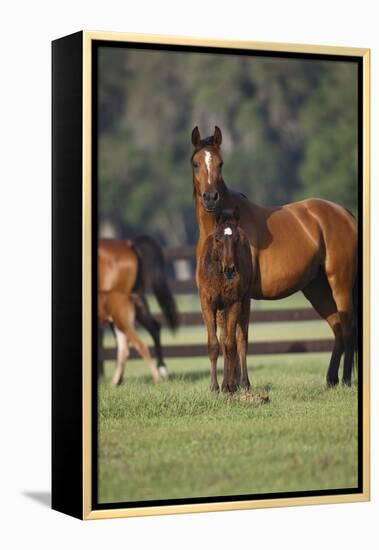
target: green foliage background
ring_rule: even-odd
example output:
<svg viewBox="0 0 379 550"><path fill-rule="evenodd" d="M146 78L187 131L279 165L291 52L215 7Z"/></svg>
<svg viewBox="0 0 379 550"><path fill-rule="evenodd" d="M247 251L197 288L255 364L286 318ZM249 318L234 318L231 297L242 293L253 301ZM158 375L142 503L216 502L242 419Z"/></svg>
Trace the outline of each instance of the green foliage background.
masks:
<svg viewBox="0 0 379 550"><path fill-rule="evenodd" d="M345 62L146 50L102 47L98 55L99 189L99 210L100 224L111 224L119 236L131 236L142 232L153 234L164 246L196 242L197 231L193 208L191 170L189 161L192 151L190 137L193 126L199 125L202 136L209 135L216 124L223 130L224 179L229 186L244 193L253 201L263 205L273 205L316 196L334 201L357 213L357 142L358 112L357 64Z"/></svg>

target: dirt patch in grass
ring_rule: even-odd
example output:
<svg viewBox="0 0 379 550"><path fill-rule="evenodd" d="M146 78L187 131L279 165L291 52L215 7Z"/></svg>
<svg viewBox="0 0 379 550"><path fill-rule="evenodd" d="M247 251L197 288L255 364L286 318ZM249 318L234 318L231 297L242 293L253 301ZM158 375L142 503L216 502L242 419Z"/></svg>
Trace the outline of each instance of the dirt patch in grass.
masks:
<svg viewBox="0 0 379 550"><path fill-rule="evenodd" d="M268 403L270 400L269 395L266 393L254 393L250 391L244 391L246 392L241 392L238 396L241 401L250 403L258 405L262 405Z"/></svg>

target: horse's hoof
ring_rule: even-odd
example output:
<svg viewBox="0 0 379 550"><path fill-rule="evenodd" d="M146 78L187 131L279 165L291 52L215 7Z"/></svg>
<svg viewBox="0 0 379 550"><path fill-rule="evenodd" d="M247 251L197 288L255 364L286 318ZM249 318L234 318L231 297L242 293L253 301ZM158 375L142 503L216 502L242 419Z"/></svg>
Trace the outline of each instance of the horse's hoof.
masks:
<svg viewBox="0 0 379 550"><path fill-rule="evenodd" d="M219 393L220 389L220 388L218 384L214 384L210 386L210 391L214 393Z"/></svg>
<svg viewBox="0 0 379 550"><path fill-rule="evenodd" d="M339 384L339 380L338 377L334 379L327 379L326 383L327 387L327 388L331 388L337 386Z"/></svg>
<svg viewBox="0 0 379 550"><path fill-rule="evenodd" d="M351 380L343 379L342 382L343 385L349 387L351 387Z"/></svg>
<svg viewBox="0 0 379 550"><path fill-rule="evenodd" d="M234 393L236 392L238 388L236 384L234 383L232 384L223 384L222 387L222 392L227 393Z"/></svg>
<svg viewBox="0 0 379 550"><path fill-rule="evenodd" d="M160 365L158 368L159 373L162 379L164 380L168 380L169 378L169 374L166 366L164 365Z"/></svg>

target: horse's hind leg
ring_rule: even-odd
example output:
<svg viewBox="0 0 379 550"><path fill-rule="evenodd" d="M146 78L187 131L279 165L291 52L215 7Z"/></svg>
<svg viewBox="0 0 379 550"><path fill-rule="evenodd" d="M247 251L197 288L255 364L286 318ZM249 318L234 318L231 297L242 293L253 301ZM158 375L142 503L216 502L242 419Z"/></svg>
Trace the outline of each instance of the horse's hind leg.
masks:
<svg viewBox="0 0 379 550"><path fill-rule="evenodd" d="M345 354L344 359L343 383L350 386L351 380L351 376L354 354L354 340L353 317L353 295L352 290L353 284L349 284L348 277L343 276L328 276L329 283L332 289L334 299L340 316L342 337L343 338Z"/></svg>
<svg viewBox="0 0 379 550"><path fill-rule="evenodd" d="M114 331L117 343L117 366L112 378L112 385L116 386L121 384L123 380L124 370L124 366L127 359L129 355L129 350L127 338L125 333L114 325Z"/></svg>
<svg viewBox="0 0 379 550"><path fill-rule="evenodd" d="M137 351L146 362L149 368L154 381L159 381L159 374L157 369L155 360L151 356L147 345L143 343L136 333L133 327L135 316L135 307L133 303L127 295L123 295L117 294L117 300L112 305L112 318L117 328L125 334L129 344L133 344Z"/></svg>
<svg viewBox="0 0 379 550"><path fill-rule="evenodd" d="M354 329L351 322L350 332L347 337L347 341L345 345L344 365L343 376L343 384L350 386L351 384L351 378L352 370L354 359L354 342L356 337Z"/></svg>
<svg viewBox="0 0 379 550"><path fill-rule="evenodd" d="M160 378L155 359L152 358L148 347L138 336L133 327L129 325L126 330L128 337L130 341L134 346L137 351L140 355L145 361L149 368L154 382L158 382Z"/></svg>
<svg viewBox="0 0 379 550"><path fill-rule="evenodd" d="M162 351L160 335L161 329L161 325L152 315L145 297L144 296L140 296L137 303L135 304L136 308L136 320L148 331L152 338L154 343L155 354L157 359L159 374L165 379L169 378L167 367L164 360Z"/></svg>
<svg viewBox="0 0 379 550"><path fill-rule="evenodd" d="M328 281L324 273L320 271L320 274L306 287L303 290L304 295L311 303L320 316L326 320L333 331L335 340L326 379L328 387L338 384L338 371L342 354L344 350L344 343L340 316Z"/></svg>

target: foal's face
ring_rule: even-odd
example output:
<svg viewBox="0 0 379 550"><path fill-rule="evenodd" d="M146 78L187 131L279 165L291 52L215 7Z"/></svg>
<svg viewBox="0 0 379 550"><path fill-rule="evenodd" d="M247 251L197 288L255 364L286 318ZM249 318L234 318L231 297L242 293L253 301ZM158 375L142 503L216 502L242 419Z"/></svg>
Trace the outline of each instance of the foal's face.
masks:
<svg viewBox="0 0 379 550"><path fill-rule="evenodd" d="M223 190L222 169L223 161L220 152L220 147L222 139L221 132L216 126L213 137L201 140L198 128L193 129L192 140L195 150L191 160L192 164L194 188L195 194L199 197L204 208L208 212L214 212L218 209ZM211 143L208 146L203 144L207 142Z"/></svg>
<svg viewBox="0 0 379 550"><path fill-rule="evenodd" d="M238 227L234 220L230 220L218 225L214 235L215 246L218 250L221 263L221 272L225 279L230 280L238 273L237 253L237 249L240 238Z"/></svg>

